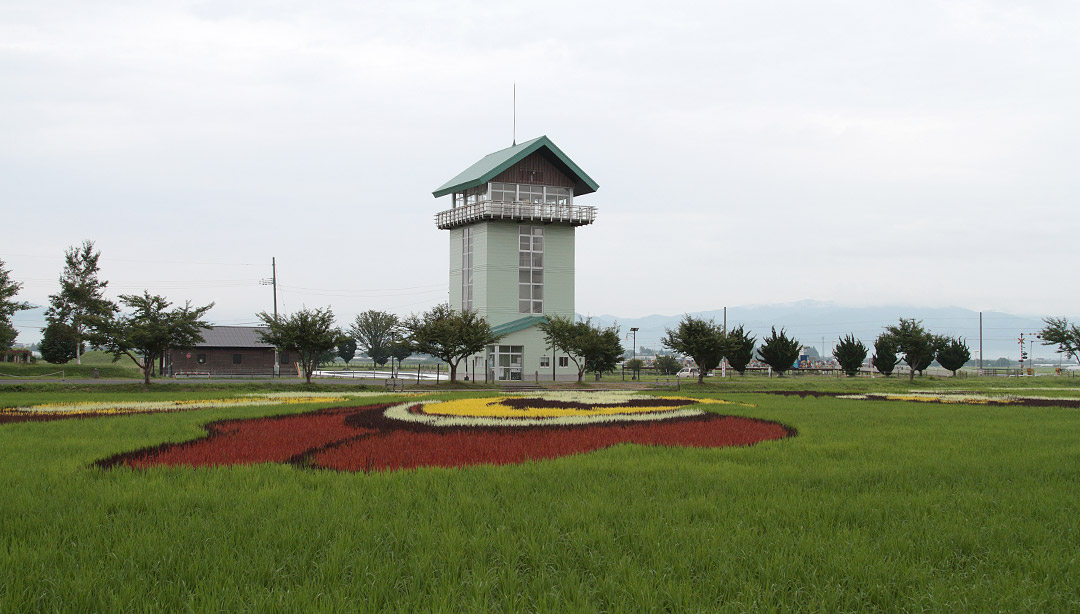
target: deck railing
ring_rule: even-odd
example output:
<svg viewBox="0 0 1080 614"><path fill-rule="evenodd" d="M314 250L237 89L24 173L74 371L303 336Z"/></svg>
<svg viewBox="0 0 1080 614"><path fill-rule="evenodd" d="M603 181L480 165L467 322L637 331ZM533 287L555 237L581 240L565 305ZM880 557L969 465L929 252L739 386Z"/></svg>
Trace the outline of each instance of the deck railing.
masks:
<svg viewBox="0 0 1080 614"><path fill-rule="evenodd" d="M564 205L543 203L536 204L489 201L477 202L436 213L435 218L437 226L443 230L479 221L501 219L524 221L553 222L567 223L574 226L590 224L596 219L596 208L591 206Z"/></svg>

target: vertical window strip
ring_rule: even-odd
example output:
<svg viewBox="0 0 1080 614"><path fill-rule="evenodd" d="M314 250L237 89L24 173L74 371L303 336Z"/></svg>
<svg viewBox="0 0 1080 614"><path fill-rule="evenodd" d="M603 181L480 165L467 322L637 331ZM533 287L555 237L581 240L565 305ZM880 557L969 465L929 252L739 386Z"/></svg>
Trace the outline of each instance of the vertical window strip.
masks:
<svg viewBox="0 0 1080 614"><path fill-rule="evenodd" d="M519 313L543 314L544 309L543 304L543 236L544 230L542 226L529 226L521 225L519 229Z"/></svg>
<svg viewBox="0 0 1080 614"><path fill-rule="evenodd" d="M462 310L473 310L473 236L471 227L467 227L463 229L462 240Z"/></svg>

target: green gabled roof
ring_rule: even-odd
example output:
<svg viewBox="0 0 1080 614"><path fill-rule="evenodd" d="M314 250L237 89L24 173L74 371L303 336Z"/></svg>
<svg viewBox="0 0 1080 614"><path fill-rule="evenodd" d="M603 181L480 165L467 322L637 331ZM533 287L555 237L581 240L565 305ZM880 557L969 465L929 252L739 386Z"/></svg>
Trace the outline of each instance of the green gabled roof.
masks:
<svg viewBox="0 0 1080 614"><path fill-rule="evenodd" d="M574 196L595 192L599 186L552 142L548 137L542 136L535 139L489 154L435 190L433 194L436 198L452 193L461 191L484 184L531 154L538 151L561 171L575 182Z"/></svg>
<svg viewBox="0 0 1080 614"><path fill-rule="evenodd" d="M492 332L497 336L502 336L532 327L541 323L547 322L546 316L528 316L492 327Z"/></svg>

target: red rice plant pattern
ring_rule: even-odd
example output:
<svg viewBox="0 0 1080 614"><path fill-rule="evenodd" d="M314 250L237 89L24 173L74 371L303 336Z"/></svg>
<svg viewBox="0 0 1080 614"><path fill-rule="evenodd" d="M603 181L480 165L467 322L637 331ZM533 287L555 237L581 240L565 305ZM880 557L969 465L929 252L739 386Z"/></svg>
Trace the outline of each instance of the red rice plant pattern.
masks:
<svg viewBox="0 0 1080 614"><path fill-rule="evenodd" d="M390 419L383 414L388 404L360 407L325 409L295 415L220 421L206 425L208 436L188 442L167 444L118 455L99 461L98 466L144 468L157 465L184 466L218 466L282 461L301 467L351 471L391 470L433 466L460 467L483 464L511 464L588 452L623 443L647 445L705 447L742 446L796 435L795 430L774 422L747 418L709 414L644 423L613 422L604 424L524 428L502 427L439 427Z"/></svg>

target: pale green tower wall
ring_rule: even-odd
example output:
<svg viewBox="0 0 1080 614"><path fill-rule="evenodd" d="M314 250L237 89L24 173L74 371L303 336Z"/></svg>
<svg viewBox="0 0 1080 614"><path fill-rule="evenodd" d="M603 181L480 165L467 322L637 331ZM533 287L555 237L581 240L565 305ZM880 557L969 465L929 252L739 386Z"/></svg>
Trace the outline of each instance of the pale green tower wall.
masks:
<svg viewBox="0 0 1080 614"><path fill-rule="evenodd" d="M462 245L463 229L459 227L450 229L449 258L449 305L455 309L460 309L462 305L461 299L462 289L461 285L462 281Z"/></svg>
<svg viewBox="0 0 1080 614"><path fill-rule="evenodd" d="M494 326L532 315L520 313L518 306L518 233L521 223L508 221L485 221L471 225L473 240L473 307ZM575 283L575 229L568 225L550 224L546 225L536 224L544 228L544 314L574 317ZM463 228L450 229L449 270L449 300L452 307L460 309L462 305L462 246Z"/></svg>
<svg viewBox="0 0 1080 614"><path fill-rule="evenodd" d="M473 308L495 326L533 315L520 313L518 305L518 283L519 225L535 225L544 227L544 315L556 315L573 318L575 314L575 227L559 224L532 224L499 220L479 222L470 225L473 241ZM558 367L557 353L553 354L539 329L534 327L512 333L500 340L499 345L525 346L521 376L524 381L533 381L538 375L541 381L551 381L553 376L559 380L576 379L576 369L571 361L567 367ZM452 307L459 310L462 305L462 259L464 227L450 229L449 270L449 300ZM459 369L473 373L475 364L477 378L483 380L484 356L480 356L474 364L473 356L464 360ZM549 356L549 367L540 367L541 356Z"/></svg>

